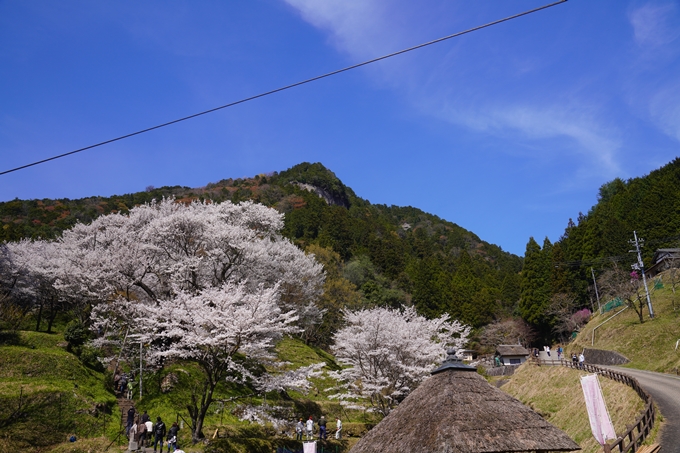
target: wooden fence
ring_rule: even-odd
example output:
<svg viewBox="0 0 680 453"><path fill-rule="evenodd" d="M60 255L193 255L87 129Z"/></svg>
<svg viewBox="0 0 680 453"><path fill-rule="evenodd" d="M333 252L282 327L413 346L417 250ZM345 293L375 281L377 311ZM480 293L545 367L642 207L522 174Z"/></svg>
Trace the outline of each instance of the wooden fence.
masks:
<svg viewBox="0 0 680 453"><path fill-rule="evenodd" d="M627 431L619 436L612 444L607 443L603 447L605 453L617 452L624 453L632 452L634 453L639 451L641 445L650 433L653 427L656 415L655 407L652 398L639 384L637 380L625 374L605 368L583 363L579 364L570 360L541 360L534 358L532 361L537 365L553 365L564 366L588 372L599 374L613 380L627 385L636 391L636 392L645 403L645 407L641 415L637 417L634 424L630 425L627 424Z"/></svg>

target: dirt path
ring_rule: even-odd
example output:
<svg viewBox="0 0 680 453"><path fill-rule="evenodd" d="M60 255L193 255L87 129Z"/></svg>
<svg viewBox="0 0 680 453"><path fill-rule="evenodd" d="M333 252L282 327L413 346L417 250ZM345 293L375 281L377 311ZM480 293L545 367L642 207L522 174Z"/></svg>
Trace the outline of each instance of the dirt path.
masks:
<svg viewBox="0 0 680 453"><path fill-rule="evenodd" d="M672 375L665 374L620 367L608 367L635 378L645 390L651 394L662 414L665 420L659 443L662 448L662 453L680 453L680 377Z"/></svg>

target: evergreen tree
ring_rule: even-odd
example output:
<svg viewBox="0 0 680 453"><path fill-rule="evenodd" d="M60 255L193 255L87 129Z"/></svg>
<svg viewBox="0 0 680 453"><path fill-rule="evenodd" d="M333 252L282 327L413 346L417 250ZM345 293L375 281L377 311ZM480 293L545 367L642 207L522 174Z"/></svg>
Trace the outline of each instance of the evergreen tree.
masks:
<svg viewBox="0 0 680 453"><path fill-rule="evenodd" d="M449 297L448 296L445 284L445 277L443 269L437 259L431 257L418 261L412 261L410 265L409 275L411 276L412 288L412 302L417 309L419 313L430 318L434 318L444 313L447 308L445 304Z"/></svg>
<svg viewBox="0 0 680 453"><path fill-rule="evenodd" d="M521 317L529 323L535 326L539 326L546 321L545 315L545 311L550 301L550 267L549 269L550 257L541 248L532 236L527 244L521 281L521 296L518 309ZM544 249L546 248L550 251L550 242L546 237Z"/></svg>

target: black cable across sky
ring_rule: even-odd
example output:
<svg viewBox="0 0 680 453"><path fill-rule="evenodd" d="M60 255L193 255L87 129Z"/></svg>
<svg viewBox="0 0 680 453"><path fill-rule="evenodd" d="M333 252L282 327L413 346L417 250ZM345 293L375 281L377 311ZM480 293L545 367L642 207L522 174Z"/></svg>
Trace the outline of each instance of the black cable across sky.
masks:
<svg viewBox="0 0 680 453"><path fill-rule="evenodd" d="M273 94L357 68L418 49L466 34L511 20L558 5L566 2L568 0L560 0L553 3L549 4L475 27L440 38L379 57L321 75L265 92L217 107L187 116L101 142L65 153L31 163L0 172L0 176L13 172L61 158L118 141L187 120Z"/></svg>

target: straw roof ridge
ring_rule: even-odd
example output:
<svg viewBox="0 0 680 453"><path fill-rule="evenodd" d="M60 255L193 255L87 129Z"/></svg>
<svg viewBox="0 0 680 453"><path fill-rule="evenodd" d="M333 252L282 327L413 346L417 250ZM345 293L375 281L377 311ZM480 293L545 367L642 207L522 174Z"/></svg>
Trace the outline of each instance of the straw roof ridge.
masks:
<svg viewBox="0 0 680 453"><path fill-rule="evenodd" d="M495 350L501 355L529 355L529 351L521 345L498 345Z"/></svg>
<svg viewBox="0 0 680 453"><path fill-rule="evenodd" d="M579 446L564 433L545 420L541 416L512 397L487 383L483 377L474 372L448 370L427 379L384 419L361 439L350 452L355 453L399 452L420 453L486 452L490 453L568 451L579 450Z"/></svg>

